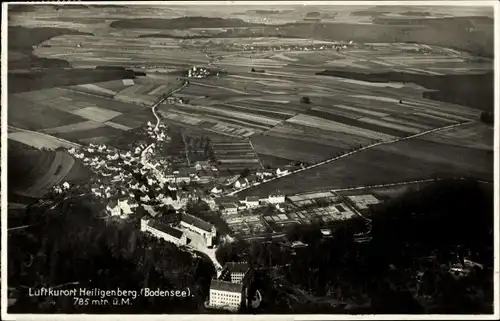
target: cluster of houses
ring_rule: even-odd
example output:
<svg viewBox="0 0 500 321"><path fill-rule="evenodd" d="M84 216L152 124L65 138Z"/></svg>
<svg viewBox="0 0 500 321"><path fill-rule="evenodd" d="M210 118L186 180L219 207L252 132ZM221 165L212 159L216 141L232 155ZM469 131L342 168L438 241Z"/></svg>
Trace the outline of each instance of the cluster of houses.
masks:
<svg viewBox="0 0 500 321"><path fill-rule="evenodd" d="M175 214L170 215L168 223L157 220L148 216L143 217L141 220L141 231L150 233L156 237L163 239L168 242L174 243L179 246L187 246L190 242L189 236L186 230L196 233L203 239L204 245L208 248L213 247L217 233L216 228L210 223L189 214L176 212Z"/></svg>
<svg viewBox="0 0 500 321"><path fill-rule="evenodd" d="M232 215L237 214L241 211L249 210L254 209L268 204L275 205L278 209L285 201L285 194L278 192L270 194L267 198L260 199L258 196L247 196L244 200L240 200L234 196L224 196L216 199L215 202L219 207L222 214L227 215Z"/></svg>
<svg viewBox="0 0 500 321"><path fill-rule="evenodd" d="M224 309L232 311L236 311L243 307L248 306L250 299L248 293L253 279L254 271L247 262L228 262L225 265L218 279L213 279L210 285L208 307L219 309Z"/></svg>
<svg viewBox="0 0 500 321"><path fill-rule="evenodd" d="M245 44L241 45L234 45L240 47L244 51L258 51L256 50L263 51L310 51L325 50L334 49L338 51L343 50L341 49L346 49L354 44L353 41L348 41L350 42L336 44L332 45L328 44L299 45L291 45L269 46L254 46Z"/></svg>
<svg viewBox="0 0 500 321"><path fill-rule="evenodd" d="M210 76L210 71L207 69L208 68L192 66L187 72L187 77L190 78L206 78Z"/></svg>
<svg viewBox="0 0 500 321"><path fill-rule="evenodd" d="M72 148L67 151L75 157L79 159L95 173L97 178L91 185L90 189L93 195L108 202L106 208L110 215L125 218L132 214L141 205L148 205L158 207L166 207L178 210L185 207L189 201L202 199L215 209L215 201L199 191L183 191L179 186L180 182L189 183L193 181L202 181L196 174L196 166L203 168L202 164L197 164L193 170L183 172L175 171L170 174L158 174L156 169L168 170L169 164L155 159L151 161L155 170L147 167L141 160L141 155L146 146L138 146L132 151L123 152L103 144L99 145L90 144L89 146L78 149Z"/></svg>

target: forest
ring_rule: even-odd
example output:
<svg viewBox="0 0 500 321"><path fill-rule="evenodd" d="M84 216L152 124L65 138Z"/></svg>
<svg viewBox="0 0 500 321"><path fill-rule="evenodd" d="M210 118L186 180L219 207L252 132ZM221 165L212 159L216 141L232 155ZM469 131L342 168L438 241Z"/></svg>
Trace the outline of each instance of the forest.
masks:
<svg viewBox="0 0 500 321"><path fill-rule="evenodd" d="M219 248L217 255L220 262L247 260L258 270L255 287L262 293L264 300L259 310L268 313L377 313L390 314L423 313L442 314L492 313L493 299L493 202L492 184L484 186L467 181L450 180L437 183L421 190L408 193L371 210L372 221L367 231L366 222L361 219L337 223L332 238L324 237L320 231L320 226L296 226L287 232L288 241L299 240L309 246L295 250L285 244L270 241L249 243L241 241ZM370 241L358 243L357 236L364 231L372 236Z"/></svg>

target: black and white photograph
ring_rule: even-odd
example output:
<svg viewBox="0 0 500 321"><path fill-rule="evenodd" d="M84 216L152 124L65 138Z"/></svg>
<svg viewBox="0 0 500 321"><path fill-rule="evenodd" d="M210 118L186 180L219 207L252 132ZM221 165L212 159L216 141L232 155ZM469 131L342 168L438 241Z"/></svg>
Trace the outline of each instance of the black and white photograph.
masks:
<svg viewBox="0 0 500 321"><path fill-rule="evenodd" d="M241 317L301 319L319 316L359 318L369 315L421 319L430 316L498 319L498 154L498 134L495 130L498 80L495 76L495 33L499 4L495 1L414 2L356 1L337 3L333 1L150 1L48 2L2 3L2 245L2 320L40 316L117 315L173 315L173 321L190 314L212 320Z"/></svg>

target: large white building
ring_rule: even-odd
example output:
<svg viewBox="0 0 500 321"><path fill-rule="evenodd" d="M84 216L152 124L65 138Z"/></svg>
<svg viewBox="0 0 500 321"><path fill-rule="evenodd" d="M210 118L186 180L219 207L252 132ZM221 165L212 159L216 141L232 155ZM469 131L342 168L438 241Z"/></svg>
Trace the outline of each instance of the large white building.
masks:
<svg viewBox="0 0 500 321"><path fill-rule="evenodd" d="M268 197L268 202L272 204L277 204L284 203L285 201L285 195L281 193L277 192L279 193L270 194Z"/></svg>
<svg viewBox="0 0 500 321"><path fill-rule="evenodd" d="M216 308L232 310L237 310L244 304L245 300L244 286L240 283L233 283L225 281L217 280L211 280L210 290L209 305L212 307Z"/></svg>
<svg viewBox="0 0 500 321"><path fill-rule="evenodd" d="M187 245L187 238L184 232L159 222L152 219L145 219L144 217L141 221L141 231L151 233L153 236L164 239L166 241L171 242L177 245Z"/></svg>

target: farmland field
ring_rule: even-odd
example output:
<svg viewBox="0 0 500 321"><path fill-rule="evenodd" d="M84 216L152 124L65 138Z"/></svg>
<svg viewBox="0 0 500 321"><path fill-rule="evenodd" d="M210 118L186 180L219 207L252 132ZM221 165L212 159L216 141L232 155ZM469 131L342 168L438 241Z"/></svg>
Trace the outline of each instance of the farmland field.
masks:
<svg viewBox="0 0 500 321"><path fill-rule="evenodd" d="M93 12L93 18L65 17L41 10L39 18L27 19L17 14L13 20L19 25L34 27L36 38L24 47L10 56L17 62L27 57L64 61L87 80L93 67L107 66L95 71L98 79L102 72L117 72L113 77L89 81L78 81L39 90L25 90L16 85L16 94L9 96L9 124L15 127L38 131L81 143L106 142L127 138L127 132L155 119L148 108L163 94L178 86L189 67L195 65L221 71L217 76L190 80L189 85L175 93L174 97L188 99L187 103L168 102L158 106L159 114L165 124L215 138L215 142L229 140L229 145L215 145L220 167L236 169L283 165L293 160L313 164L374 143L396 139L463 122L472 123L451 129L431 133L412 140L380 146L259 187L263 191L292 180L295 187L302 189L361 184L367 182L433 175L446 172L486 178L491 169L487 163L493 145L492 128L477 122L482 111L492 104L491 70L492 62L490 34L485 31L482 18L477 18L477 27L484 33L481 53L477 53L479 38L462 43L456 33L444 39L435 30L444 23L441 19L412 26L403 21L409 32L395 41L391 38L399 27L381 17L369 26L349 23L353 21L369 23L371 16L335 14L338 23L319 22L314 29L303 29L288 18L284 20L289 24L270 27L239 21L237 29L210 25L227 21L206 19L207 25L184 29L194 21L176 22L160 18L145 10L142 20L127 20L127 9L121 8L114 23L105 19L107 13ZM52 33L35 29L48 26L73 29L58 29ZM27 134L14 133L12 138L28 142ZM450 25L465 23L460 17L449 21ZM174 12L160 10L165 17L176 16ZM203 14L219 16L208 8ZM476 18L468 18L467 23L476 23ZM66 71L59 70L55 75L64 75ZM252 30L238 27L252 25ZM462 157L452 157L453 151ZM297 184L303 178L307 184Z"/></svg>
<svg viewBox="0 0 500 321"><path fill-rule="evenodd" d="M437 176L448 177L474 177L491 182L493 166L492 150L487 151L426 141L422 139L416 139L380 146L334 162L299 173L238 193L242 197L249 195L265 196L277 190L290 194L311 190L332 189L391 183L429 178Z"/></svg>

